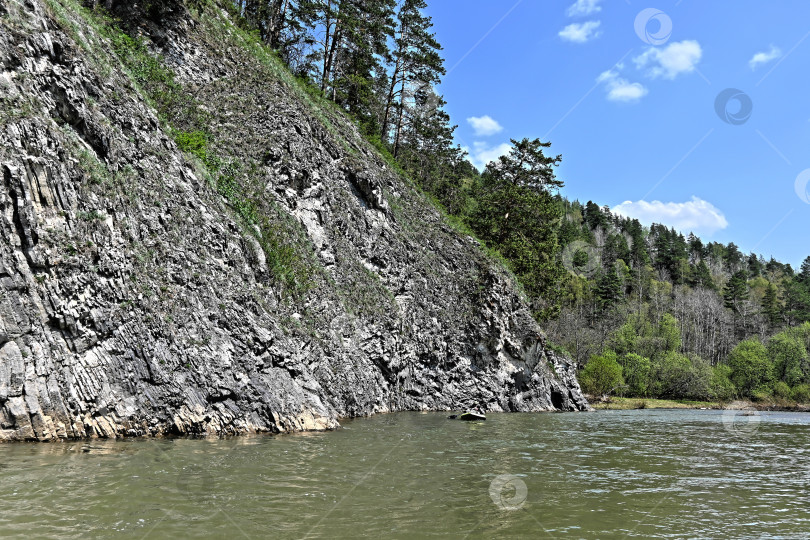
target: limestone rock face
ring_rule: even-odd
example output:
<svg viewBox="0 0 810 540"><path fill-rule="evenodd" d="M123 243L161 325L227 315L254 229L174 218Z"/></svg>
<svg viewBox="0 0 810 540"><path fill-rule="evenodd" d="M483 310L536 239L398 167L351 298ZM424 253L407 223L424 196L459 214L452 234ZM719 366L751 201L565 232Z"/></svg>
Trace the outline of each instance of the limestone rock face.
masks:
<svg viewBox="0 0 810 540"><path fill-rule="evenodd" d="M551 351L509 276L486 258L476 241L454 231L428 202L363 142L355 127L338 113L314 107L302 91L250 51L225 39L229 23L223 11L216 23L226 34L213 36L206 22L179 8L167 21L133 21L133 26L176 74L176 79L207 113L216 150L239 161L261 212L271 212L295 233L284 236L310 267L309 287L294 293L277 278L279 263L214 186L201 165L179 150L170 131L115 59L111 46L66 0L0 0L0 440L16 440L205 433L279 432L336 428L339 418L401 410L449 410L480 403L492 411L587 410L570 360Z"/></svg>

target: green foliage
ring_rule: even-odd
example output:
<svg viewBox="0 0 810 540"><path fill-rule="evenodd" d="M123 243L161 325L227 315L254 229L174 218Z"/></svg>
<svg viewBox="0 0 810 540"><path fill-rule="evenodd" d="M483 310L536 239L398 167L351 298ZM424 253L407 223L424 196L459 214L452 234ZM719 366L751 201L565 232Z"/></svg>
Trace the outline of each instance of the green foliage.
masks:
<svg viewBox="0 0 810 540"><path fill-rule="evenodd" d="M658 328L658 335L662 338L664 350L668 352L673 352L679 350L681 346L681 334L678 321L672 314L665 313L662 318Z"/></svg>
<svg viewBox="0 0 810 540"><path fill-rule="evenodd" d="M576 250L573 255L572 260L572 264L577 268L584 268L588 264L589 260L589 256L587 251L583 250Z"/></svg>
<svg viewBox="0 0 810 540"><path fill-rule="evenodd" d="M118 21L107 17L102 12L96 12L95 17L105 24L101 26L103 33L111 42L114 51L135 84L156 109L161 119L176 129L199 130L209 119L197 106L196 100L183 90L182 86L176 82L173 72L157 57L151 54L144 39L131 37L122 30Z"/></svg>
<svg viewBox="0 0 810 540"><path fill-rule="evenodd" d="M782 308L779 302L777 289L775 285L769 282L761 303L763 314L768 322L770 328L777 328L779 325L782 318Z"/></svg>
<svg viewBox="0 0 810 540"><path fill-rule="evenodd" d="M799 403L806 403L810 402L810 385L806 384L801 384L794 387L791 391L791 399Z"/></svg>
<svg viewBox="0 0 810 540"><path fill-rule="evenodd" d="M703 287L711 290L715 290L716 286L709 269L704 260L702 258L697 265L691 265L690 268L687 279L689 284L694 287Z"/></svg>
<svg viewBox="0 0 810 540"><path fill-rule="evenodd" d="M173 135L176 143L181 150L197 157L204 164L211 169L217 166L209 159L208 148L208 138L205 132L198 130L193 132L175 131Z"/></svg>
<svg viewBox="0 0 810 540"><path fill-rule="evenodd" d="M654 396L667 398L684 397L690 399L700 399L708 395L711 378L711 367L705 362L699 358L692 359L675 351L669 351L654 361L652 368L652 378L651 391Z"/></svg>
<svg viewBox="0 0 810 540"><path fill-rule="evenodd" d="M612 393L624 385L624 381L622 375L622 368L618 362L615 353L609 352L602 355L593 356L579 374L579 380L584 390L593 395L604 396Z"/></svg>
<svg viewBox="0 0 810 540"><path fill-rule="evenodd" d="M501 156L498 165L490 164L473 191L476 205L469 218L470 226L487 245L499 251L507 261L534 303L536 316L543 321L559 311L559 286L565 274L559 256L559 246L556 233L562 217L561 209L545 186L560 186L551 168L559 162L559 158L546 158L541 151L547 144L525 139L521 141L513 141L514 147L508 156Z"/></svg>
<svg viewBox="0 0 810 540"><path fill-rule="evenodd" d="M556 344L550 341L546 343L548 349L562 356L570 357L571 355L565 347Z"/></svg>
<svg viewBox="0 0 810 540"><path fill-rule="evenodd" d="M0 95L0 126L4 126L22 119L34 116L37 110L34 105L33 99L22 96L17 96L11 97L7 95ZM3 94L5 90L0 79L0 94Z"/></svg>
<svg viewBox="0 0 810 540"><path fill-rule="evenodd" d="M400 164L390 151L387 145L382 141L378 135L374 134L365 134L365 140L375 148L385 160L389 166L405 178L408 178L408 173L404 170Z"/></svg>
<svg viewBox="0 0 810 540"><path fill-rule="evenodd" d="M167 124L179 148L200 161L212 179L216 191L226 199L229 205L241 219L244 233L255 238L264 252L268 270L275 281L285 291L298 295L306 291L312 284L314 264L306 254L305 242L299 229L282 211L244 188L241 181L255 173L235 160L221 155L206 129L210 116L202 112L197 101L175 79L173 72L157 57L151 54L145 40L129 36L121 27L121 23L101 10L90 10L76 7L75 11L82 15L100 34L108 39L116 56L139 91L156 109L161 120ZM81 168L86 171L92 183L107 182L110 176L97 159L89 154L80 158ZM145 6L149 13L153 12L152 8ZM197 9L203 8L198 2Z"/></svg>
<svg viewBox="0 0 810 540"><path fill-rule="evenodd" d="M133 38L114 26L110 25L108 34L116 55L124 62L133 78L137 83L145 85L160 85L176 87L173 73L163 65L161 61L150 54L143 40Z"/></svg>
<svg viewBox="0 0 810 540"><path fill-rule="evenodd" d="M81 211L77 212L77 216L80 220L89 222L96 221L100 221L106 219L106 216L102 213L101 213L94 209L88 212Z"/></svg>
<svg viewBox="0 0 810 540"><path fill-rule="evenodd" d="M808 359L808 354L804 342L796 332L786 331L776 335L768 342L767 349L768 360L773 364L774 375L777 380L782 381L791 387L801 383L808 382L808 376L810 372L810 363Z"/></svg>
<svg viewBox="0 0 810 540"><path fill-rule="evenodd" d="M605 272L604 272L598 280L596 289L599 309L603 311L615 306L623 296L622 287L622 283L613 265Z"/></svg>
<svg viewBox="0 0 810 540"><path fill-rule="evenodd" d="M300 297L314 286L315 262L309 258L301 254L305 236L299 225L284 218L281 213L272 221L266 214L258 215L258 224L261 234L256 236L259 243L266 256L269 273L273 276L277 284L284 286L285 291ZM298 239L298 246L292 243L290 239Z"/></svg>
<svg viewBox="0 0 810 540"><path fill-rule="evenodd" d="M746 340L739 343L730 354L727 362L731 370L731 380L742 395L753 396L755 391L771 384L774 378L773 373L773 366L768 357L766 348L757 340Z"/></svg>
<svg viewBox="0 0 810 540"><path fill-rule="evenodd" d="M110 181L110 174L106 167L98 158L95 154L83 147L78 153L79 168L85 173L86 177L90 184L97 185L103 184Z"/></svg>
<svg viewBox="0 0 810 540"><path fill-rule="evenodd" d="M761 386L751 391L750 396L751 400L755 402L770 402L773 398L773 394L771 386Z"/></svg>
<svg viewBox="0 0 810 540"><path fill-rule="evenodd" d="M791 388L788 384L781 380L774 383L772 389L773 396L782 399L790 399L791 395L792 395Z"/></svg>
<svg viewBox="0 0 810 540"><path fill-rule="evenodd" d="M624 354L633 353L636 349L636 345L639 337L635 322L637 319L631 316L614 334L611 341L611 346L620 354Z"/></svg>
<svg viewBox="0 0 810 540"><path fill-rule="evenodd" d="M681 336L678 319L666 312L657 325L652 324L644 314L630 314L625 322L611 337L609 345L620 354L636 353L644 357L654 359L666 353L679 351L681 347Z"/></svg>
<svg viewBox="0 0 810 540"><path fill-rule="evenodd" d="M621 355L619 360L627 386L627 396L675 399L713 399L726 400L734 397L736 389L730 378L731 368L725 365L713 367L705 360L695 355L681 354L682 340L678 321L671 314L664 314L658 324L653 325L643 313L630 315L622 326L611 336L609 354L617 353Z"/></svg>
<svg viewBox="0 0 810 540"><path fill-rule="evenodd" d="M620 362L624 379L627 385L627 394L633 396L644 396L648 395L652 365L650 359L646 358L634 353L630 353L621 357Z"/></svg>
<svg viewBox="0 0 810 540"><path fill-rule="evenodd" d="M787 265L752 254L743 255L735 244L705 243L692 233L686 237L673 229L657 224L646 228L636 220L619 216L591 201L584 204L559 198L565 213L558 235L564 246L579 239L589 243L588 263L596 262L596 268L589 278L568 274L560 324L551 324L550 336L579 355L602 349L606 343L620 355L634 353L657 362L668 352L679 352L691 359L702 357L715 366L726 361L730 352L738 342L751 337L762 337L810 321L810 257L797 274ZM796 363L803 365L804 360L796 360L791 369L783 367L777 376L791 386L808 379L808 369L801 367L801 377ZM586 263L585 254L575 254L578 264ZM804 348L810 351L810 342L804 340ZM616 298L617 281L622 287ZM729 394L727 388L718 393ZM615 269L618 280L611 275ZM804 358L796 353L790 357Z"/></svg>
<svg viewBox="0 0 810 540"><path fill-rule="evenodd" d="M749 299L750 292L745 271L741 270L732 275L724 290L724 299L726 307L732 310L736 313L739 313L741 309L741 303Z"/></svg>
<svg viewBox="0 0 810 540"><path fill-rule="evenodd" d="M720 364L712 368L711 378L709 386L709 392L708 397L722 401L727 401L732 399L736 396L737 392L736 388L730 379L732 371L728 365Z"/></svg>

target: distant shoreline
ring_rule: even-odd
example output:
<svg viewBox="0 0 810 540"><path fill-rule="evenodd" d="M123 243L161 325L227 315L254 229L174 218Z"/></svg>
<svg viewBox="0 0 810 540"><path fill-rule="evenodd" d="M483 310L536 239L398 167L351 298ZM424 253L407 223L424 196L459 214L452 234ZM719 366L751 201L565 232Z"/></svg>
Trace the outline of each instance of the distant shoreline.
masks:
<svg viewBox="0 0 810 540"><path fill-rule="evenodd" d="M649 409L701 409L734 410L778 411L785 412L810 412L810 404L805 404L782 402L754 402L746 400L738 400L730 402L719 402L657 399L651 398L635 398L613 397L605 401L593 398L588 399L590 404L595 410L626 410Z"/></svg>

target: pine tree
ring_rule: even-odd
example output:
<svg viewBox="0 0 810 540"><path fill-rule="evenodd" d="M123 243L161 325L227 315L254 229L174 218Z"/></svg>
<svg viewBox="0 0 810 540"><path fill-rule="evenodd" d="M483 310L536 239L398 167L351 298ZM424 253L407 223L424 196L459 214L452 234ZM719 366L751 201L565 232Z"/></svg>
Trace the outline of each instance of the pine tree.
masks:
<svg viewBox="0 0 810 540"><path fill-rule="evenodd" d="M298 13L303 25L309 28L315 47L311 54L312 61L318 64L316 79L324 95L341 104L352 113L359 111L366 115L371 94L369 90L375 73L383 69L382 62L389 57L387 42L393 31L393 13L395 0L299 0Z"/></svg>
<svg viewBox="0 0 810 540"><path fill-rule="evenodd" d="M740 303L748 300L750 293L747 281L747 277L745 271L741 270L734 273L724 289L724 302L726 307L738 313L741 311Z"/></svg>
<svg viewBox="0 0 810 540"><path fill-rule="evenodd" d="M758 257L755 253L751 253L748 258L747 265L748 273L750 277L757 277L761 275L762 271L762 266Z"/></svg>
<svg viewBox="0 0 810 540"><path fill-rule="evenodd" d="M379 128L379 120L383 106L381 96L374 92L375 74L384 72L384 62L390 58L387 41L393 33L394 0L342 0L341 16L345 22L342 42L338 44L337 55L333 61L332 100L339 104L360 122L361 130L365 133L376 133Z"/></svg>
<svg viewBox="0 0 810 540"><path fill-rule="evenodd" d="M729 272L736 272L739 265L743 261L743 256L736 245L731 241L725 249L724 257L724 261Z"/></svg>
<svg viewBox="0 0 810 540"><path fill-rule="evenodd" d="M797 280L801 283L807 287L810 287L810 256L805 258L801 265L800 270L797 276Z"/></svg>
<svg viewBox="0 0 810 540"><path fill-rule="evenodd" d="M607 271L602 274L597 283L597 296L599 304L599 308L603 311L612 307L622 298L622 284L614 266L611 265Z"/></svg>
<svg viewBox="0 0 810 540"><path fill-rule="evenodd" d="M785 314L787 318L787 322L789 326L794 326L810 320L810 290L797 277L786 280L784 287L784 292Z"/></svg>
<svg viewBox="0 0 810 540"><path fill-rule="evenodd" d="M703 243L700 238L695 236L691 231L687 239L688 244L690 253L693 261L704 258L704 247Z"/></svg>
<svg viewBox="0 0 810 540"><path fill-rule="evenodd" d="M248 26L257 30L262 40L269 46L279 52L287 64L292 68L297 59L293 59L294 54L293 50L307 40L302 24L304 15L301 11L297 0L237 0L236 5Z"/></svg>
<svg viewBox="0 0 810 540"><path fill-rule="evenodd" d="M765 269L770 279L773 280L777 277L777 272L783 272L783 265L777 261L773 257L766 263Z"/></svg>
<svg viewBox="0 0 810 540"><path fill-rule="evenodd" d="M467 199L466 186L470 179L478 176L478 173L465 157L465 153L458 145L454 145L453 134L456 127L451 125L449 116L444 109L445 101L431 87L427 87L414 95L414 105L403 132L398 160L406 171L419 181L421 186L438 198L451 214L457 214L462 211Z"/></svg>
<svg viewBox="0 0 810 540"><path fill-rule="evenodd" d="M394 157L398 156L406 114L406 108L409 91L414 96L438 84L445 71L440 53L442 47L430 31L432 24L431 18L421 13L427 6L425 0L403 0L396 15L396 26L392 56L393 69L389 77L389 87L384 100L384 110L381 121L380 136L383 141L388 141L392 109L396 110L393 151Z"/></svg>
<svg viewBox="0 0 810 540"><path fill-rule="evenodd" d="M591 201L586 202L584 218L591 230L593 230L601 226L603 227L607 224L600 206Z"/></svg>
<svg viewBox="0 0 810 540"><path fill-rule="evenodd" d="M692 266L689 280L689 284L694 287L703 287L712 290L716 289L710 270L703 259L701 259L698 264Z"/></svg>
<svg viewBox="0 0 810 540"><path fill-rule="evenodd" d="M513 142L513 147L509 154L488 165L475 190L477 205L469 221L471 227L489 246L498 250L508 261L533 301L536 317L545 319L560 311L560 284L566 273L560 260L557 233L562 216L562 208L549 192L549 188L562 186L563 182L556 178L553 169L560 161L562 157L547 158L542 151L550 144L526 139Z"/></svg>
<svg viewBox="0 0 810 540"><path fill-rule="evenodd" d="M734 273L725 287L723 296L725 306L734 313L734 324L735 333L740 340L745 336L747 329L749 317L752 311L750 304L750 291L747 280L747 276L744 270L740 270Z"/></svg>
<svg viewBox="0 0 810 540"><path fill-rule="evenodd" d="M626 264L630 259L630 250L625 237L621 234L610 234L607 239L603 251L603 263L607 266L611 265L619 260L625 261Z"/></svg>
<svg viewBox="0 0 810 540"><path fill-rule="evenodd" d="M638 220L634 218L629 225L629 233L631 237L631 259L632 263L635 268L641 267L645 265L649 262L649 256L645 241L643 228Z"/></svg>
<svg viewBox="0 0 810 540"><path fill-rule="evenodd" d="M777 289L773 283L769 283L762 300L761 306L762 308L762 312L768 322L769 327L772 329L778 328L781 318L781 308L779 304Z"/></svg>

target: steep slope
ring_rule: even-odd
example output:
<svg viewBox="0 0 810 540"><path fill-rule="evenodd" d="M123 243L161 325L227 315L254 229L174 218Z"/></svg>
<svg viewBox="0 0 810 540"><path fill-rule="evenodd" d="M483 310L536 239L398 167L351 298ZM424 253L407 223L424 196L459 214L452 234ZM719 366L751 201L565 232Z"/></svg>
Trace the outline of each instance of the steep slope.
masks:
<svg viewBox="0 0 810 540"><path fill-rule="evenodd" d="M231 24L225 11L209 5L203 15L179 7L155 21L118 9L130 33L141 33L174 73L180 93L205 118L208 146L184 155L174 140L180 140L121 62L103 24L68 0L0 0L0 440L157 434L273 432L334 428L341 417L400 410L447 410L479 403L494 411L587 410L570 360L551 351L508 275L489 260L475 241L454 231L418 191L396 174L339 113L316 105L267 54Z"/></svg>

